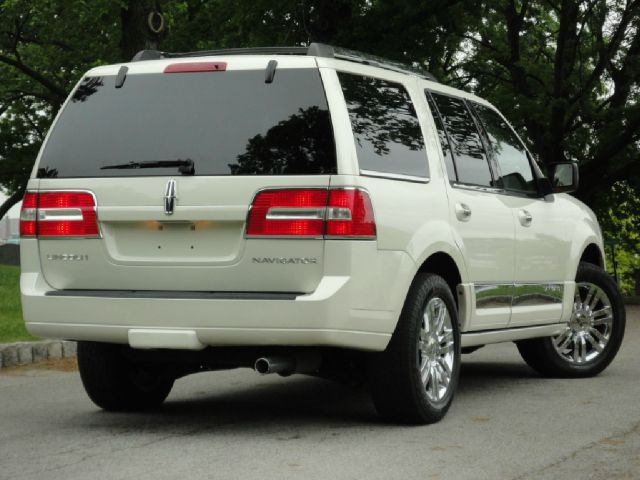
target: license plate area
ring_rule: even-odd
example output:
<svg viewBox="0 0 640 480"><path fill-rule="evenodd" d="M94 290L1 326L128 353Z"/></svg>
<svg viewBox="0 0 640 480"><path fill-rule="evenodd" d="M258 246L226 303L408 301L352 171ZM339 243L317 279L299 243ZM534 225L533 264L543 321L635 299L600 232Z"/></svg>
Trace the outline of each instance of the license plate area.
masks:
<svg viewBox="0 0 640 480"><path fill-rule="evenodd" d="M103 222L103 233L106 247L111 258L119 263L144 263L148 262L161 263L188 262L210 264L230 263L239 257L243 242L243 222L225 221L153 221L139 222Z"/></svg>

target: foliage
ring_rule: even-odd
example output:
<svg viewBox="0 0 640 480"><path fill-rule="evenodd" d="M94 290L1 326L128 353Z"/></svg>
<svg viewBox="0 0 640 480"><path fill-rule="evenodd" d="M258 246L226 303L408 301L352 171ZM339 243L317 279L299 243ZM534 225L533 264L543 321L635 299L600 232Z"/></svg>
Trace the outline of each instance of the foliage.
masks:
<svg viewBox="0 0 640 480"><path fill-rule="evenodd" d="M116 4L111 0L94 0L90 2L78 0L68 1L40 0L36 1L14 0L0 0L0 188L12 193L21 192L31 171L38 150L54 117L70 90L85 70L93 66L117 60L117 39L113 36L114 15L117 11ZM0 209L1 218L7 208Z"/></svg>
<svg viewBox="0 0 640 480"><path fill-rule="evenodd" d="M624 212L617 213L608 192L621 181L636 193L640 185L640 33L640 0L435 0L427 2L416 0L172 0L0 0L0 188L20 196L40 143L63 100L85 70L97 64L129 60L134 51L144 48L183 51L211 48L275 45L300 45L317 40L369 52L403 62L424 66L445 82L471 90L488 99L509 116L542 164L565 160L580 161L582 187L576 195L598 211L611 207L613 214L621 218ZM155 33L146 25L149 12L162 12L166 29Z"/></svg>
<svg viewBox="0 0 640 480"><path fill-rule="evenodd" d="M544 164L567 160L578 161L582 167L581 186L578 197L594 206L598 192L606 192L618 181L640 177L640 164L638 160L640 137L640 106L638 102L640 73L640 1L612 2L604 0L567 0L563 1L503 0L489 3L483 8L483 20L477 29L472 29L465 35L472 52L460 62L462 74L458 80L471 86L481 95L492 100L501 110L507 112L528 140L532 149Z"/></svg>
<svg viewBox="0 0 640 480"><path fill-rule="evenodd" d="M614 272L613 253L615 249L616 268L621 289L627 294L633 294L635 290L635 272L640 270L640 195L625 182L620 182L613 187L605 200L601 202L602 207L598 211L598 217L606 237L616 242L616 246L607 246L607 265L610 272Z"/></svg>
<svg viewBox="0 0 640 480"><path fill-rule="evenodd" d="M11 266L0 265L0 343L27 340L35 338L26 331L24 322L22 316L22 312L20 300L19 284L20 268Z"/></svg>

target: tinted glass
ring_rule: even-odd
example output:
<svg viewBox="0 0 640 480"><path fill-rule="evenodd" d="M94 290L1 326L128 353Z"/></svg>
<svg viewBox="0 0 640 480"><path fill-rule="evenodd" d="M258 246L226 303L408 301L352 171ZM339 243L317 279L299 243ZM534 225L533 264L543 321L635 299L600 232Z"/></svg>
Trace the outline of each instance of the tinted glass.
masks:
<svg viewBox="0 0 640 480"><path fill-rule="evenodd" d="M433 100L428 92L426 92L426 98L434 119L436 128L443 153L449 181L457 181L457 177L453 160L453 158L449 142L443 125L442 120Z"/></svg>
<svg viewBox="0 0 640 480"><path fill-rule="evenodd" d="M402 85L368 77L338 73L344 94L355 138L360 169L386 173L399 174L422 177L428 177L429 173L422 132L412 103L407 92Z"/></svg>
<svg viewBox="0 0 640 480"><path fill-rule="evenodd" d="M324 91L318 71L314 69L279 69L272 84L265 84L263 70L195 73L128 75L122 88L115 89L115 76L86 78L74 94L53 131L44 151L40 167L46 169L46 176L69 177L176 175L177 168L101 170L101 166L134 162L182 159L190 158L194 162L196 175L277 175L334 173L336 169L335 149L331 124Z"/></svg>
<svg viewBox="0 0 640 480"><path fill-rule="evenodd" d="M492 109L478 104L472 104L488 136L492 149L500 170L502 187L508 190L518 191L528 193L536 193L537 189L534 182L534 178L530 163L525 149L513 131L500 115Z"/></svg>
<svg viewBox="0 0 640 480"><path fill-rule="evenodd" d="M437 94L433 94L433 98L441 115L447 133L452 146L458 179L460 183L484 186L492 186L492 179L487 157L474 121L465 103L462 99Z"/></svg>

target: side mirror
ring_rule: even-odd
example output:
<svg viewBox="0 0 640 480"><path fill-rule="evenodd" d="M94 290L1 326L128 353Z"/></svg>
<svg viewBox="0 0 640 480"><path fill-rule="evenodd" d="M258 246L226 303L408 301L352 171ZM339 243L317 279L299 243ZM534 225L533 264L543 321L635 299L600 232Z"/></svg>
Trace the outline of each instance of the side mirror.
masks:
<svg viewBox="0 0 640 480"><path fill-rule="evenodd" d="M541 177L536 179L538 192L540 196L545 197L553 193L554 192L553 187L551 181L545 177Z"/></svg>
<svg viewBox="0 0 640 480"><path fill-rule="evenodd" d="M559 193L572 192L577 190L579 185L579 174L578 165L573 162L554 163L550 165L550 174L553 193Z"/></svg>

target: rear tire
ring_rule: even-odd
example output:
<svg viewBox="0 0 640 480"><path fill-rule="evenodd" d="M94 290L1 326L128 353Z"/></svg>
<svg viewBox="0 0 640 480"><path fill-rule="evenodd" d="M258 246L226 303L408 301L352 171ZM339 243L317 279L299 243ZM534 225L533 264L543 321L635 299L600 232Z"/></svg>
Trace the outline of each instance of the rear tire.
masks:
<svg viewBox="0 0 640 480"><path fill-rule="evenodd" d="M411 286L397 326L389 345L385 351L371 356L369 364L369 380L373 401L380 415L389 420L403 423L418 424L434 423L442 419L450 407L458 383L460 368L460 337L456 305L448 284L438 274L417 274Z"/></svg>
<svg viewBox="0 0 640 480"><path fill-rule="evenodd" d="M138 364L130 361L123 355L121 346L112 344L89 342L79 342L77 352L80 375L86 392L92 401L101 408L110 411L138 411L154 408L162 404L170 392L174 382L174 378L159 369L152 366Z"/></svg>
<svg viewBox="0 0 640 480"><path fill-rule="evenodd" d="M601 268L589 263L581 263L576 276L576 291L572 316L564 332L557 336L516 342L518 349L522 357L529 366L543 375L551 377L574 378L595 376L605 369L614 359L622 343L626 321L625 309L617 286L610 276Z"/></svg>

